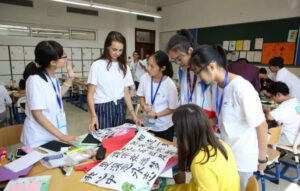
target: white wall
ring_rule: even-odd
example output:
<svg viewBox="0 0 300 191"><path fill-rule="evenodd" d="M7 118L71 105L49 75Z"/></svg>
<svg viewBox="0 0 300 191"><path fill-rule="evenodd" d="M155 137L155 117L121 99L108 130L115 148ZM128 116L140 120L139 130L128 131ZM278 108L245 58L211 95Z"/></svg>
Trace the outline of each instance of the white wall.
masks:
<svg viewBox="0 0 300 191"><path fill-rule="evenodd" d="M160 28L161 32L177 30L181 28L196 28L212 26L225 25L239 23L251 22L284 18L295 17L300 16L300 0L228 0L224 1L216 0L191 0L186 2L167 7L163 7L161 14L162 16Z"/></svg>
<svg viewBox="0 0 300 191"><path fill-rule="evenodd" d="M109 31L114 30L121 31L126 38L128 47L127 52L129 55L134 51L134 27L156 30L156 47L158 48L159 40L158 42L159 36L158 29L160 20L155 20L155 23L136 20L136 16L122 13L118 13L109 11L99 10L99 17L66 13L66 4L51 2L48 0L34 0L34 8L11 5L0 3L0 22L7 22L41 24L77 28L94 29L98 31L98 37L97 41L75 40L55 39L63 44L63 46L74 47L74 46L81 47L103 47L105 38ZM24 37L12 37L0 36L0 44L19 45L36 45L39 41L44 39ZM145 7L138 4L130 3L122 3L123 6L129 7L147 11L154 11L155 7Z"/></svg>
<svg viewBox="0 0 300 191"><path fill-rule="evenodd" d="M298 17L300 16L300 0L228 0L224 1L220 0L192 0L171 6L163 7L161 14L162 18L160 24L160 31L162 36L166 32L175 31L184 28L197 28L215 26L232 24L252 22L258 21L279 19L283 18ZM297 75L300 76L300 68L288 68ZM163 45L168 42L159 42Z"/></svg>

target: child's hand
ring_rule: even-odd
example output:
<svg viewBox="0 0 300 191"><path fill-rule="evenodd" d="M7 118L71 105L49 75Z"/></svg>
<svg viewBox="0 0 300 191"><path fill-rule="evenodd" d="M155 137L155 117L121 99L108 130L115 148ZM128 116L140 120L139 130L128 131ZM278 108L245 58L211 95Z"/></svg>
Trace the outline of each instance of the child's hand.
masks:
<svg viewBox="0 0 300 191"><path fill-rule="evenodd" d="M68 77L72 79L76 77L75 76L72 66L72 64L71 63L67 61L66 68L68 75Z"/></svg>

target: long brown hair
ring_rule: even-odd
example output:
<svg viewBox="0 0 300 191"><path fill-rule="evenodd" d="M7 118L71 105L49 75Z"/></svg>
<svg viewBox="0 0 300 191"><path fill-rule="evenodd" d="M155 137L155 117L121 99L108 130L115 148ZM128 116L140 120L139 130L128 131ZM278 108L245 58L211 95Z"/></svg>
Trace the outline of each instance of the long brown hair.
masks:
<svg viewBox="0 0 300 191"><path fill-rule="evenodd" d="M104 51L100 58L98 59L106 59L108 60L107 69L108 71L111 66L112 62L109 52L108 47L111 46L112 42L115 41L119 42L123 44L123 51L121 55L119 56L117 60L118 60L119 67L122 71L125 77L127 70L127 64L126 57L127 59L126 50L126 40L124 36L120 33L116 31L110 31L105 40L104 47Z"/></svg>
<svg viewBox="0 0 300 191"><path fill-rule="evenodd" d="M187 104L179 107L174 113L172 118L174 125L177 139L178 151L178 166L180 170L185 171L190 171L191 164L193 160L200 151L200 150L205 152L205 157L200 161L200 164L204 164L208 162L210 158L217 155L217 150L220 150L224 157L228 160L227 151L218 139L214 134L212 128L206 115L202 109L198 106L193 104ZM212 149L209 147L211 145Z"/></svg>

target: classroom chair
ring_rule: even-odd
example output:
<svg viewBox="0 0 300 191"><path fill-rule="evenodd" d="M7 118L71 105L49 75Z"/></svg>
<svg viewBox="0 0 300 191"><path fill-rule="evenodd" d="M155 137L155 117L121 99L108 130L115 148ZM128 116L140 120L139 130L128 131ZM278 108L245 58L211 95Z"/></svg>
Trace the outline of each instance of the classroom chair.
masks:
<svg viewBox="0 0 300 191"><path fill-rule="evenodd" d="M265 171L257 172L255 174L257 178L261 180L261 183L262 191L264 191L266 190L265 179L266 179L276 184L279 184L280 176L280 163L279 161L280 153L276 148L274 145L278 144L281 131L282 127L280 126L279 126L275 128L270 128L268 134L268 139L267 158L268 156L267 168ZM274 164L273 168L271 165L273 165ZM275 168L275 171L272 170Z"/></svg>
<svg viewBox="0 0 300 191"><path fill-rule="evenodd" d="M289 162L281 160L280 161L283 166L282 171L281 169L280 176L281 178L291 182L299 182L300 180L300 164L299 160L300 148L300 131L299 131L294 143L292 146L288 146L279 144L276 145L276 148L280 149L286 152L293 153L295 164L292 164ZM286 175L286 172L291 168L296 169L296 176L294 177L290 177Z"/></svg>
<svg viewBox="0 0 300 191"><path fill-rule="evenodd" d="M7 147L15 144L20 143L20 137L22 132L23 126L22 124L18 124L16 125L8 126L1 128L0 129L0 147Z"/></svg>
<svg viewBox="0 0 300 191"><path fill-rule="evenodd" d="M248 181L245 191L258 191L259 189L258 183L255 177L256 176L251 176Z"/></svg>

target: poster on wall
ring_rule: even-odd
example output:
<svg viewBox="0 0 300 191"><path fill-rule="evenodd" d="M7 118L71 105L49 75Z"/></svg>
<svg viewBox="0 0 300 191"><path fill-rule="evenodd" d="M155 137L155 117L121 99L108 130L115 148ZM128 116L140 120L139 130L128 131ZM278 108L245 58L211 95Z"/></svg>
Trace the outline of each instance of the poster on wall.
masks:
<svg viewBox="0 0 300 191"><path fill-rule="evenodd" d="M259 62L260 64L262 57L262 52L260 51L254 51L254 59L253 57L254 62Z"/></svg>
<svg viewBox="0 0 300 191"><path fill-rule="evenodd" d="M243 43L243 50L248 51L250 50L251 42L251 40L244 40Z"/></svg>
<svg viewBox="0 0 300 191"><path fill-rule="evenodd" d="M247 54L247 60L250 62L254 62L254 51L248 51Z"/></svg>
<svg viewBox="0 0 300 191"><path fill-rule="evenodd" d="M296 42L297 36L298 31L296 30L289 30L287 41L288 42Z"/></svg>
<svg viewBox="0 0 300 191"><path fill-rule="evenodd" d="M223 48L224 50L228 50L229 46L229 41L223 41Z"/></svg>
<svg viewBox="0 0 300 191"><path fill-rule="evenodd" d="M239 57L240 58L246 58L247 52L245 51L241 51Z"/></svg>
<svg viewBox="0 0 300 191"><path fill-rule="evenodd" d="M237 40L236 43L236 50L239 51L243 50L243 40Z"/></svg>
<svg viewBox="0 0 300 191"><path fill-rule="evenodd" d="M236 41L230 41L229 44L229 49L230 51L234 51L236 47Z"/></svg>
<svg viewBox="0 0 300 191"><path fill-rule="evenodd" d="M256 38L255 41L255 50L261 50L263 46L263 38Z"/></svg>
<svg viewBox="0 0 300 191"><path fill-rule="evenodd" d="M262 60L262 64L268 64L269 60L273 58L274 57L280 56L281 57L284 59L284 64L288 65L292 65L294 64L294 60L296 44L295 43L283 42L281 43L264 43L263 46Z"/></svg>

